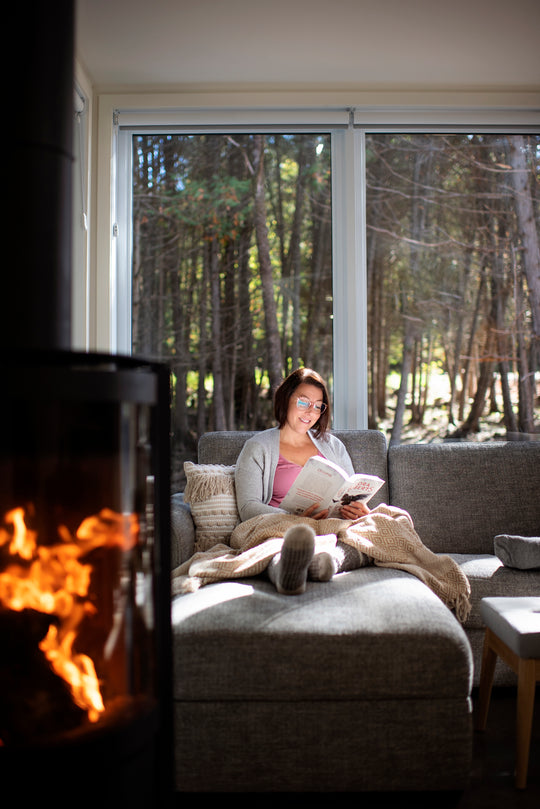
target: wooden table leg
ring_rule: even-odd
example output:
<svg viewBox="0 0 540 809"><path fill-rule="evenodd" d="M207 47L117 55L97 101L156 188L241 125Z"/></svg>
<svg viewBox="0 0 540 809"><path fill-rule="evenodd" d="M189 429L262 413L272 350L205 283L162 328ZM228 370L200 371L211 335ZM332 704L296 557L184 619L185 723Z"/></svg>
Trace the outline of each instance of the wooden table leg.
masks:
<svg viewBox="0 0 540 809"><path fill-rule="evenodd" d="M476 717L476 730L485 730L489 708L495 667L497 658L497 655L491 645L492 635L491 629L487 628L485 633L483 651L479 689L479 696L478 707Z"/></svg>
<svg viewBox="0 0 540 809"><path fill-rule="evenodd" d="M536 660L519 658L518 675L517 713L516 722L516 787L523 790L526 786L529 758L530 742L534 705L536 681Z"/></svg>

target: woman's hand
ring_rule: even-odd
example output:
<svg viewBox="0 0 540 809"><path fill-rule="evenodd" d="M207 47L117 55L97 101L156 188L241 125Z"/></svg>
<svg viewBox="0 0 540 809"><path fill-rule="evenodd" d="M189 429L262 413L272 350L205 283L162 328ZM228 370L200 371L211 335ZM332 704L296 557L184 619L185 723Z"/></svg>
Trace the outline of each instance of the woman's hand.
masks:
<svg viewBox="0 0 540 809"><path fill-rule="evenodd" d="M360 501L354 501L350 503L342 506L340 510L341 518L349 520L355 520L370 513L370 510L364 502Z"/></svg>
<svg viewBox="0 0 540 809"><path fill-rule="evenodd" d="M313 519L318 520L324 519L328 516L329 510L327 509L315 513L319 507L319 503L315 503L304 511L301 516L309 517Z"/></svg>
<svg viewBox="0 0 540 809"><path fill-rule="evenodd" d="M370 513L370 510L364 502L360 501L355 501L342 506L340 510L340 515L342 519L349 520L355 520ZM329 513L329 508L318 512L319 504L315 503L304 511L301 516L309 517L313 519L319 520L327 518Z"/></svg>

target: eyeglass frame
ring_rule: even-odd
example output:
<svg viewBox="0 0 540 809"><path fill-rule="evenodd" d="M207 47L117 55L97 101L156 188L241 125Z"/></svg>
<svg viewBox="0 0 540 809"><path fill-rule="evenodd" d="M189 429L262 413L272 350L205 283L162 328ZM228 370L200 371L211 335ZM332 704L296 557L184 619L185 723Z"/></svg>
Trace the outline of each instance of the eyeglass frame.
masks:
<svg viewBox="0 0 540 809"><path fill-rule="evenodd" d="M327 410L327 405L324 401L320 404L313 402L306 397L302 396L296 396L296 405L297 409L302 410L308 410L312 409L320 416ZM298 404L301 400L304 404L302 405Z"/></svg>

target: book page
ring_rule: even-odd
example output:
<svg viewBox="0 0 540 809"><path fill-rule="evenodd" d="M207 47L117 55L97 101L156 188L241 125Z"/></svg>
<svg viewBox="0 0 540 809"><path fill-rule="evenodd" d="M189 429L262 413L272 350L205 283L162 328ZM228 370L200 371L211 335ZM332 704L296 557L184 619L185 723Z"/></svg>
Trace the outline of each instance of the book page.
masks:
<svg viewBox="0 0 540 809"><path fill-rule="evenodd" d="M301 514L316 502L321 504L321 510L327 508L333 494L341 488L346 478L346 473L328 465L310 463L314 459L310 459L303 468L296 480L282 502L280 507L295 514Z"/></svg>

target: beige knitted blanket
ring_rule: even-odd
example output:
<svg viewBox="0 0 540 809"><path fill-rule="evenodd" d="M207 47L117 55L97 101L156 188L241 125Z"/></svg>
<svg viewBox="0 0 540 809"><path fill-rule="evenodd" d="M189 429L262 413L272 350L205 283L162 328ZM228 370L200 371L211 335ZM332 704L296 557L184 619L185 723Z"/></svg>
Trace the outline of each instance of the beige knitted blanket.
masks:
<svg viewBox="0 0 540 809"><path fill-rule="evenodd" d="M258 516L239 524L231 535L230 546L220 544L208 551L197 553L173 571L172 594L191 592L203 585L221 580L234 579L257 575L263 572L274 555L279 552L286 530L297 521L311 525L316 533L316 552L333 548L338 540L348 544L370 557L377 566L401 569L419 577L449 608L454 609L459 620L465 621L470 611L470 586L467 578L452 557L433 553L423 544L415 530L410 515L406 512L393 506L379 505L364 517L352 522L338 519L317 520L285 514Z"/></svg>

